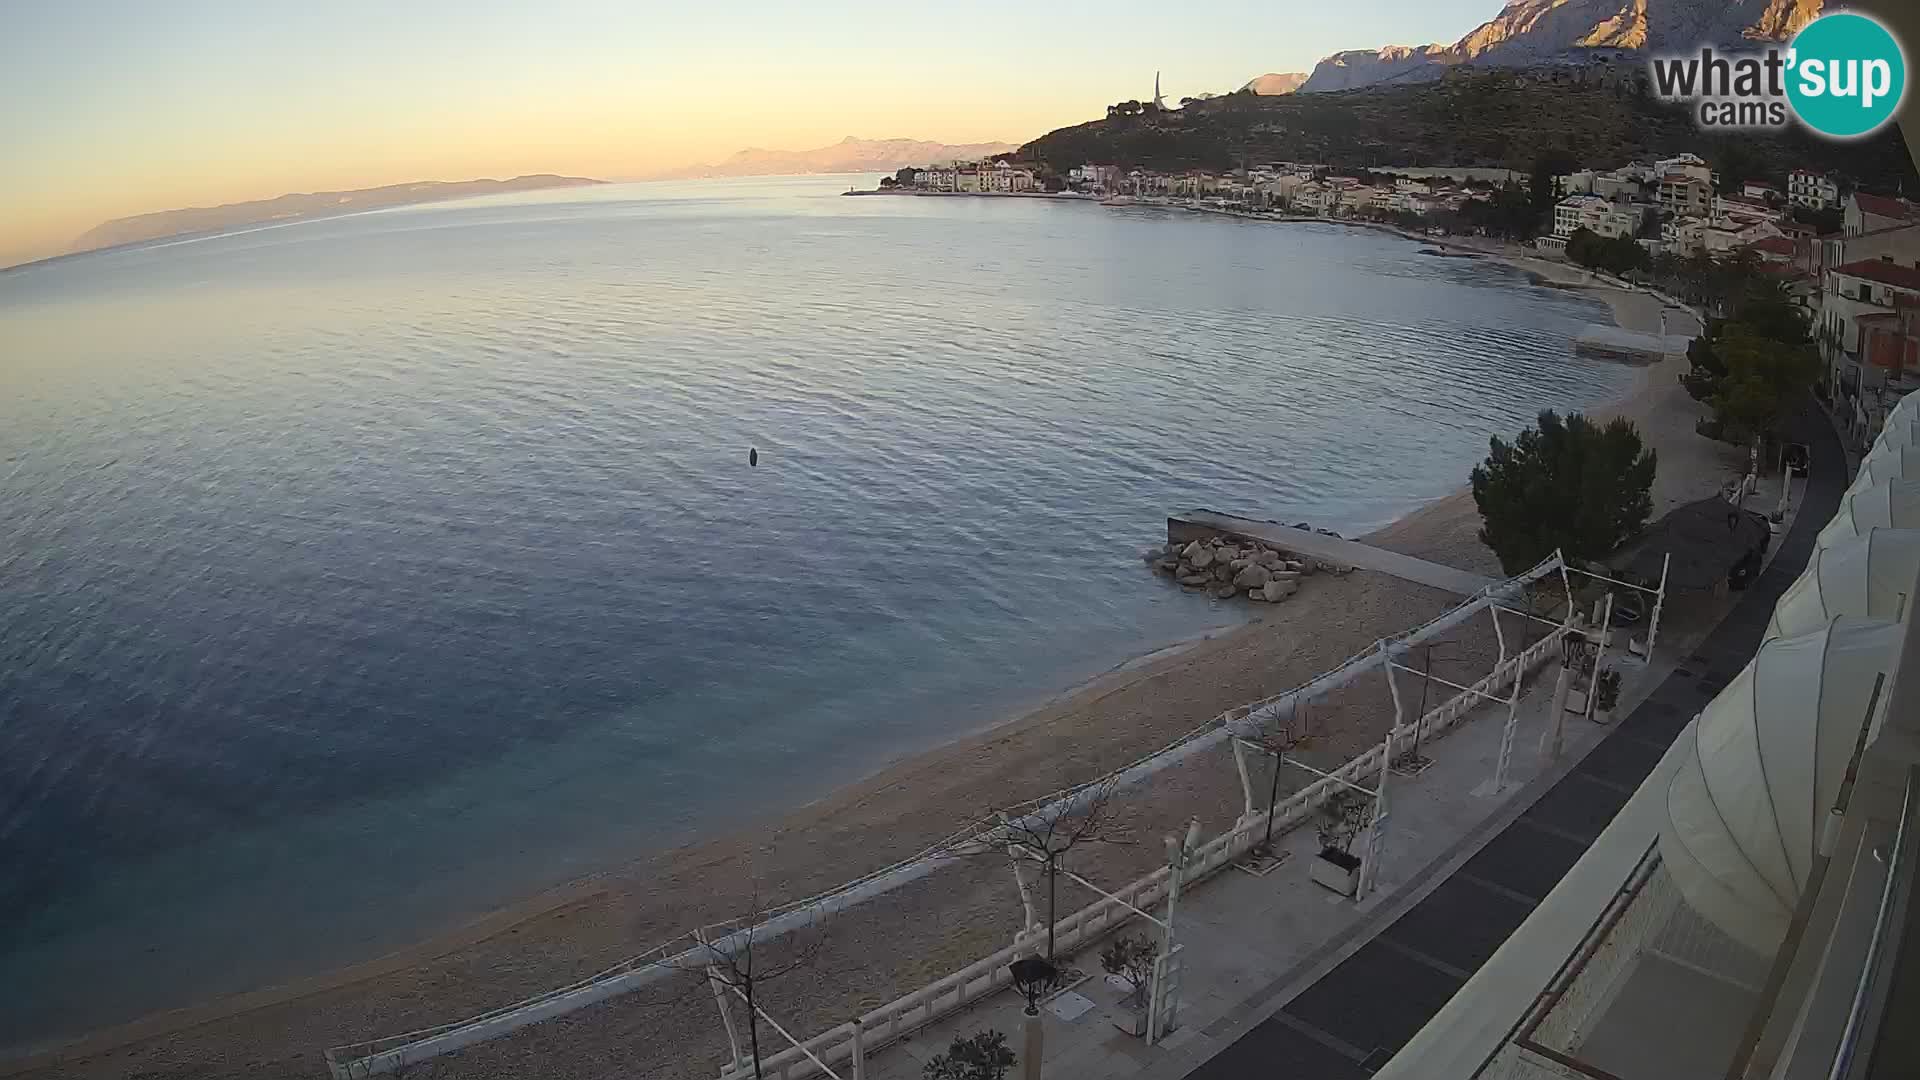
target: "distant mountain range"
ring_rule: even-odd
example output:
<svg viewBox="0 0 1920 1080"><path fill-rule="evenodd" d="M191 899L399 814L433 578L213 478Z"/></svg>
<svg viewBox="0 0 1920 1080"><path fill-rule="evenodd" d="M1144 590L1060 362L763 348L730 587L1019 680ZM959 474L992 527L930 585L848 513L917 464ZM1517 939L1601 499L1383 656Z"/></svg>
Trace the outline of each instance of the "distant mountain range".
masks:
<svg viewBox="0 0 1920 1080"><path fill-rule="evenodd" d="M373 209L482 195L605 183L594 179L538 173L506 180L480 179L452 182L430 181L352 190L286 194L275 198L205 207L162 211L110 220L89 230L75 241L74 252L181 235L228 230L244 226L316 218Z"/></svg>
<svg viewBox="0 0 1920 1080"><path fill-rule="evenodd" d="M1259 76L1247 83L1241 90L1264 96L1274 96L1294 93L1309 79L1308 73L1294 72L1292 73L1270 73Z"/></svg>
<svg viewBox="0 0 1920 1080"><path fill-rule="evenodd" d="M1299 90L1306 93L1346 90L1388 82L1428 81L1440 78L1449 68L1466 64L1522 68L1571 63L1628 53L1687 52L1704 45L1726 47L1761 41L1785 41L1820 14L1823 0L1510 0L1498 15L1451 44L1401 45L1336 53L1322 60Z"/></svg>
<svg viewBox="0 0 1920 1080"><path fill-rule="evenodd" d="M899 138L870 140L849 136L837 143L811 150L791 151L753 148L742 150L717 164L687 166L652 174L651 179L675 179L828 173L892 172L906 166L922 166L945 161L980 159L1016 150L1016 144L997 142L953 144Z"/></svg>

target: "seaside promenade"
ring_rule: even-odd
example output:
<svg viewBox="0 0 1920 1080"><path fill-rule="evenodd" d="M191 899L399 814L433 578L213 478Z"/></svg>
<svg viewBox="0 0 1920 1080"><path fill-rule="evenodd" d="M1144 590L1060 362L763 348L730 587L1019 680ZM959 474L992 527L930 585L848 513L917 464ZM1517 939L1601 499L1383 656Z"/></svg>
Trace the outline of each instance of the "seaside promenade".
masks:
<svg viewBox="0 0 1920 1080"><path fill-rule="evenodd" d="M1382 852L1379 890L1357 904L1306 881L1306 864L1317 849L1312 830L1299 829L1277 842L1286 860L1266 876L1227 870L1183 895L1177 925L1185 963L1179 1028L1153 1047L1116 1026L1126 1019L1123 985L1101 978L1093 949L1074 960L1094 976L1044 1005L1045 1077L1241 1080L1278 1075L1360 1080L1380 1069L1494 953L1590 846L1692 716L1750 657L1776 600L1804 568L1818 529L1829 519L1847 482L1847 460L1825 419L1809 406L1796 420L1797 435L1814 447L1814 468L1795 497L1783 536L1755 583L1692 641L1668 638L1651 665L1616 656L1627 673L1618 721L1607 727L1568 717L1562 755L1546 756L1554 668L1542 672L1521 700L1511 779L1500 791L1489 791L1502 725L1486 709L1430 746L1431 767L1390 781L1392 824ZM952 1038L988 1028L1006 1032L1017 1046L1022 1002L1003 993L873 1056L865 1076L913 1080ZM1160 934L1159 929L1137 919L1127 932Z"/></svg>

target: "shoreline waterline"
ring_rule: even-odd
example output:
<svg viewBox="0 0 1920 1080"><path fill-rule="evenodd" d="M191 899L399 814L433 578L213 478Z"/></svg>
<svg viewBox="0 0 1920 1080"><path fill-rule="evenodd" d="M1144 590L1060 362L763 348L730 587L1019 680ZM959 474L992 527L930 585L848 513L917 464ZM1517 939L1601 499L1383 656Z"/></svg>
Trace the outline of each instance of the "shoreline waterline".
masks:
<svg viewBox="0 0 1920 1080"><path fill-rule="evenodd" d="M1 1071L18 1072L50 1061L94 1054L106 1049L217 1020L227 1019L393 974L518 930L618 889L627 867L588 875L431 935L398 950L333 971L146 1017L77 1037L27 1057L8 1060ZM929 763L966 744L1003 738L1062 712L1153 678L1171 667L1193 663L1255 633L1267 620L1286 621L1283 607L1242 625L1209 631L1141 652L1102 672L1053 692L1036 705L1002 715L988 724L956 732L933 747L892 756L861 777L799 805L771 813L729 834L743 835L793 831L794 820L819 809L859 801L864 791L899 784L898 775L926 769ZM1617 324L1626 325L1624 312L1635 297L1606 286L1571 281L1555 283L1557 288L1571 283L1608 303ZM1369 536L1391 533L1459 495L1456 490L1411 509ZM662 861L722 842L727 837L705 837L644 858ZM1487 258L1530 273L1539 272L1493 253ZM1649 374L1635 377L1635 388L1618 401L1638 391ZM849 867L844 877L858 876L866 867ZM1405 236L1423 243L1435 243L1432 238ZM1142 535L1142 546L1155 538ZM1150 578L1141 587L1154 587Z"/></svg>

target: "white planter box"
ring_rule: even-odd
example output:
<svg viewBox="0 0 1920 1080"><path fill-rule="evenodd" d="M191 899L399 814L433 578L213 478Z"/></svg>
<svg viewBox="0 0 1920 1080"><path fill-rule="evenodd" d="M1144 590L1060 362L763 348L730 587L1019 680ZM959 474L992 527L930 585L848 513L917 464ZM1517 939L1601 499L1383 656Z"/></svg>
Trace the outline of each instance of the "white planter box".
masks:
<svg viewBox="0 0 1920 1080"><path fill-rule="evenodd" d="M1341 895L1352 897L1356 893L1361 861L1356 857L1330 849L1321 852L1312 859L1310 865L1311 880Z"/></svg>

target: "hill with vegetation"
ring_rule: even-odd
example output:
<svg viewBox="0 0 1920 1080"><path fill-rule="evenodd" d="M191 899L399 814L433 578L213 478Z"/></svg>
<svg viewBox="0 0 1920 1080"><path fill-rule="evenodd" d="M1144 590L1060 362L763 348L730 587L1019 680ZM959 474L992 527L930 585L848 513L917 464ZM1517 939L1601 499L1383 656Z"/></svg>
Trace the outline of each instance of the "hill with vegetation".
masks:
<svg viewBox="0 0 1920 1080"><path fill-rule="evenodd" d="M1750 132L1721 137L1704 133L1684 108L1662 104L1646 94L1644 70L1636 65L1598 66L1576 70L1454 69L1439 81L1337 92L1267 96L1242 91L1159 112L1137 101L1112 106L1106 119L1056 130L1023 146L1016 156L1061 171L1090 162L1167 171L1194 169L1225 170L1248 163L1283 161L1322 163L1341 169L1404 167L1501 167L1527 172L1544 159L1559 162L1561 171L1575 167L1606 168L1694 151L1710 160L1730 184L1751 176L1778 179L1795 167L1833 169L1876 191L1915 190L1912 164L1897 129L1852 144L1824 141L1793 128L1774 136Z"/></svg>

